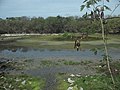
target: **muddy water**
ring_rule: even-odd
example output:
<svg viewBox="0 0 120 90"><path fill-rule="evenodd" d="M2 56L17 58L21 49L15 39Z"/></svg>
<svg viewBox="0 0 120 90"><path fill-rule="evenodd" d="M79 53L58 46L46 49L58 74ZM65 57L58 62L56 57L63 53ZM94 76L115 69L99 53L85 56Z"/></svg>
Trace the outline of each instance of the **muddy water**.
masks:
<svg viewBox="0 0 120 90"><path fill-rule="evenodd" d="M75 59L75 60L79 58L84 59L100 59L100 55L94 55L93 52L89 51L90 50L82 51L78 51L78 52L75 50L62 50L58 51L52 50L54 51L50 50L41 50L43 49L39 50L36 50L32 49L26 50L22 48L23 49L19 49L15 51L11 50L4 50L0 52L0 55L5 57L14 58L12 57L17 58L30 58L34 59L41 58L53 58L51 57L56 58L54 57L59 58L70 58Z"/></svg>
<svg viewBox="0 0 120 90"><path fill-rule="evenodd" d="M73 49L74 50L56 50L40 49L24 48L19 48L15 49L5 49L0 51L0 56L4 57L13 58L24 58L37 59L41 58L48 59L60 59L75 60L79 60L77 61L82 60L99 60L103 57L101 56L105 53L102 51L98 51L97 55L94 54L94 52L88 49L86 50L77 51ZM120 59L120 50L116 48L112 48L110 49L109 50L109 55L114 59Z"/></svg>

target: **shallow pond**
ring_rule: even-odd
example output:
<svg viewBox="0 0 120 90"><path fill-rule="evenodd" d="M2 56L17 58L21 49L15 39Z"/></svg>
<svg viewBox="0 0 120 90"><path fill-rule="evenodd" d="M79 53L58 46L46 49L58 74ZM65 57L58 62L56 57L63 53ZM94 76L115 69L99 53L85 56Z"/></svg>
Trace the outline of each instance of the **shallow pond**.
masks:
<svg viewBox="0 0 120 90"><path fill-rule="evenodd" d="M54 50L44 49L40 49L24 48L17 48L15 49L5 49L0 51L0 56L10 58L22 59L22 58L37 59L42 59L40 58L49 59L59 59L74 60L78 60L76 61L83 60L101 60L102 58L102 56L104 53L102 50L98 51L97 55L94 54L94 52L88 49L83 50L79 51L74 50L76 49L70 50ZM110 48L109 51L109 55L114 59L120 59L120 50L116 48Z"/></svg>

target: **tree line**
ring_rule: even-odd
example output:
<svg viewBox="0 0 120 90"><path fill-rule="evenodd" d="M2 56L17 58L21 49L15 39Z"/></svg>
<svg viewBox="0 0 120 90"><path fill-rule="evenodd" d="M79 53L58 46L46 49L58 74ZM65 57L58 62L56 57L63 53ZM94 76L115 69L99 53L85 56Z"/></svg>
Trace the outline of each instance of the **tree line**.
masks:
<svg viewBox="0 0 120 90"><path fill-rule="evenodd" d="M67 32L76 33L80 32L78 33L89 33L87 34L94 33L99 33L101 32L101 28L99 27L100 23L98 20L93 21L89 18L80 17L74 16L76 17L70 16L72 17L63 17L59 16L55 17L47 17L49 18L37 17L30 18L25 16L24 16L22 17L11 17L4 19L0 18L0 34L12 34L16 33L14 34L27 33L41 33L39 34L48 33L62 33ZM118 16L116 17L109 17L105 19L105 24L104 24L106 32L109 33L120 33L120 17Z"/></svg>

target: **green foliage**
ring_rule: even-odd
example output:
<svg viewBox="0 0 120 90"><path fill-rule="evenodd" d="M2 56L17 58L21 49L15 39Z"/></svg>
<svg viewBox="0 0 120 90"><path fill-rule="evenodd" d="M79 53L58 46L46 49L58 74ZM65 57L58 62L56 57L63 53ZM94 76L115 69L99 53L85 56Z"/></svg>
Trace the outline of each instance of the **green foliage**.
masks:
<svg viewBox="0 0 120 90"><path fill-rule="evenodd" d="M114 76L115 83L116 84L112 85L112 81L110 79L109 82L111 81L111 83L108 83L109 87L111 87L112 90L119 90L120 89L119 85L120 87L120 71L119 73L120 69L120 62L118 61L114 61L110 62L110 64L111 68L110 66L112 73L113 77ZM106 65L102 62L103 63L100 63L97 69L99 73L104 73L104 74L106 78L110 78L110 74L108 70L106 69L108 69ZM106 82L108 82L107 79ZM107 89L106 88L106 90L107 90Z"/></svg>
<svg viewBox="0 0 120 90"><path fill-rule="evenodd" d="M67 90L67 89L69 85L69 84L62 80L60 80L59 82L59 86L58 84L57 90Z"/></svg>
<svg viewBox="0 0 120 90"><path fill-rule="evenodd" d="M85 8L88 8L86 9L91 8L90 12L91 10L91 14L87 14L92 17L90 18L93 19L99 20L97 19L102 18L103 20L104 16L104 11L106 10L110 10L111 12L111 9L106 5L102 3L101 5L102 0L86 0L83 2L83 6L82 4L80 9L81 11ZM108 0L106 0L106 2L108 2L110 1ZM102 1L104 2L105 4L105 1Z"/></svg>
<svg viewBox="0 0 120 90"><path fill-rule="evenodd" d="M85 5L81 5L81 12L85 7Z"/></svg>
<svg viewBox="0 0 120 90"><path fill-rule="evenodd" d="M55 90L67 90L69 86L69 85L64 79L63 81L64 75L65 74L60 74L55 77L58 79L57 85L57 89Z"/></svg>
<svg viewBox="0 0 120 90"><path fill-rule="evenodd" d="M32 76L20 75L7 75L3 76L0 76L0 90L7 90L5 89L14 90L42 90L44 86L45 82L43 79L39 78L31 77Z"/></svg>
<svg viewBox="0 0 120 90"><path fill-rule="evenodd" d="M96 75L94 76L88 76L77 78L76 77L75 84L76 85L77 85L79 89L81 87L86 90L119 90L120 88L117 87L116 89L114 86L111 82L111 78L107 76L101 75ZM120 82L120 77L118 76L117 77L117 78ZM119 82L118 84L120 84Z"/></svg>
<svg viewBox="0 0 120 90"><path fill-rule="evenodd" d="M109 0L105 0L108 2L109 2Z"/></svg>
<svg viewBox="0 0 120 90"><path fill-rule="evenodd" d="M75 35L74 34L66 32L62 35L64 37L62 38L69 39L73 39L71 38Z"/></svg>
<svg viewBox="0 0 120 90"><path fill-rule="evenodd" d="M86 76L74 77L70 77L73 78L71 79L75 81L73 85L72 86L72 87L76 87L76 85L78 89L76 90L80 90L80 88L83 88L83 90L119 90L120 89L119 84L120 86L120 77L118 74L116 77L116 84L114 84L116 85L112 84L110 76L102 75L84 75ZM58 75L57 78L58 79L57 90L68 90L66 89L70 86L68 82L66 81L68 80L64 80L66 77L66 75L62 74L64 75ZM75 90L77 89L72 89Z"/></svg>
<svg viewBox="0 0 120 90"><path fill-rule="evenodd" d="M111 10L108 6L104 5L104 7L106 10L110 10L111 12Z"/></svg>
<svg viewBox="0 0 120 90"><path fill-rule="evenodd" d="M100 31L99 26L100 22L96 20L97 21L92 22L88 17L90 17L90 14L88 13L86 13L83 18L79 17L49 17L45 19L41 17L37 18L20 17L18 18L13 17L11 20L11 18L5 19L0 20L0 34L4 34L7 33L5 34L16 33L14 34L21 33L42 33L40 34L45 33L63 33L66 34L67 32L70 37L70 33L76 33L81 32L79 33L84 33L88 32L88 34L93 33L99 32ZM107 27L108 32L115 31L119 32L119 30L120 24L118 24L120 20L119 16L118 18L110 18L106 19L107 23L105 25L106 29ZM81 5L82 9L86 7L84 4L82 7ZM103 6L107 9L109 9L109 7L105 6Z"/></svg>
<svg viewBox="0 0 120 90"><path fill-rule="evenodd" d="M115 84L115 82L112 72L110 65L110 61L107 47L107 38L106 40L107 35L104 34L106 33L107 34L105 31L104 24L106 24L104 18L104 10L105 12L104 8L107 8L105 9L110 10L110 8L105 5L105 3L102 3L100 6L101 9L96 8L99 6L95 7L96 3L97 4L101 1L99 0L100 1L96 0L90 0L86 3L84 4L87 4L89 7L85 6L88 8L90 7L90 6L90 5L94 7L91 7L93 9L94 10L90 12L93 12L91 14L91 18L95 20L99 20L101 22L101 26L100 24L101 28L102 35L104 46L105 56L103 57L103 61L105 59L108 70L111 77L112 83ZM95 49L95 55L97 53ZM105 0L108 2L109 2L109 0ZM114 11L116 9L115 7ZM102 1L104 2L104 0Z"/></svg>
<svg viewBox="0 0 120 90"><path fill-rule="evenodd" d="M84 5L81 5L81 12L85 7L88 8L89 8L93 6L93 8L95 11L99 8L96 7L100 6L99 7L103 8L104 7L108 10L112 10L108 7L109 6L103 5L103 7L102 6L102 5L99 5L95 7L94 5L97 4L103 0L86 0L82 3L84 3ZM109 0L105 0L108 2L109 2Z"/></svg>

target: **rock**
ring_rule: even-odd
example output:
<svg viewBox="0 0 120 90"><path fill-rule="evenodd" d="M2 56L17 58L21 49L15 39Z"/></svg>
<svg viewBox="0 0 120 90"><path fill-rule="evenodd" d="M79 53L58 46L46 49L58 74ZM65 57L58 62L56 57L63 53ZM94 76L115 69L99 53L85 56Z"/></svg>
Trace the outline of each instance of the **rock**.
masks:
<svg viewBox="0 0 120 90"><path fill-rule="evenodd" d="M68 78L68 82L71 84L72 84L76 81L72 80L70 79L72 78Z"/></svg>
<svg viewBox="0 0 120 90"><path fill-rule="evenodd" d="M25 85L26 81L25 80L21 82L21 84Z"/></svg>
<svg viewBox="0 0 120 90"><path fill-rule="evenodd" d="M68 89L66 90L73 90L73 87L68 87Z"/></svg>
<svg viewBox="0 0 120 90"><path fill-rule="evenodd" d="M115 69L116 72L119 70Z"/></svg>
<svg viewBox="0 0 120 90"><path fill-rule="evenodd" d="M0 70L0 76L4 76L5 74L6 73L2 71L2 73Z"/></svg>
<svg viewBox="0 0 120 90"><path fill-rule="evenodd" d="M76 75L72 74L69 76L73 77Z"/></svg>
<svg viewBox="0 0 120 90"><path fill-rule="evenodd" d="M0 68L1 69L5 70L7 67L7 65L2 65Z"/></svg>
<svg viewBox="0 0 120 90"><path fill-rule="evenodd" d="M22 81L21 80L21 79L16 78L16 82Z"/></svg>
<svg viewBox="0 0 120 90"><path fill-rule="evenodd" d="M81 75L81 73L75 75L78 77L82 76Z"/></svg>
<svg viewBox="0 0 120 90"><path fill-rule="evenodd" d="M88 77L88 75L84 76L87 77Z"/></svg>
<svg viewBox="0 0 120 90"><path fill-rule="evenodd" d="M10 88L13 86L10 84L9 87Z"/></svg>
<svg viewBox="0 0 120 90"><path fill-rule="evenodd" d="M24 71L21 71L21 74L24 74Z"/></svg>

